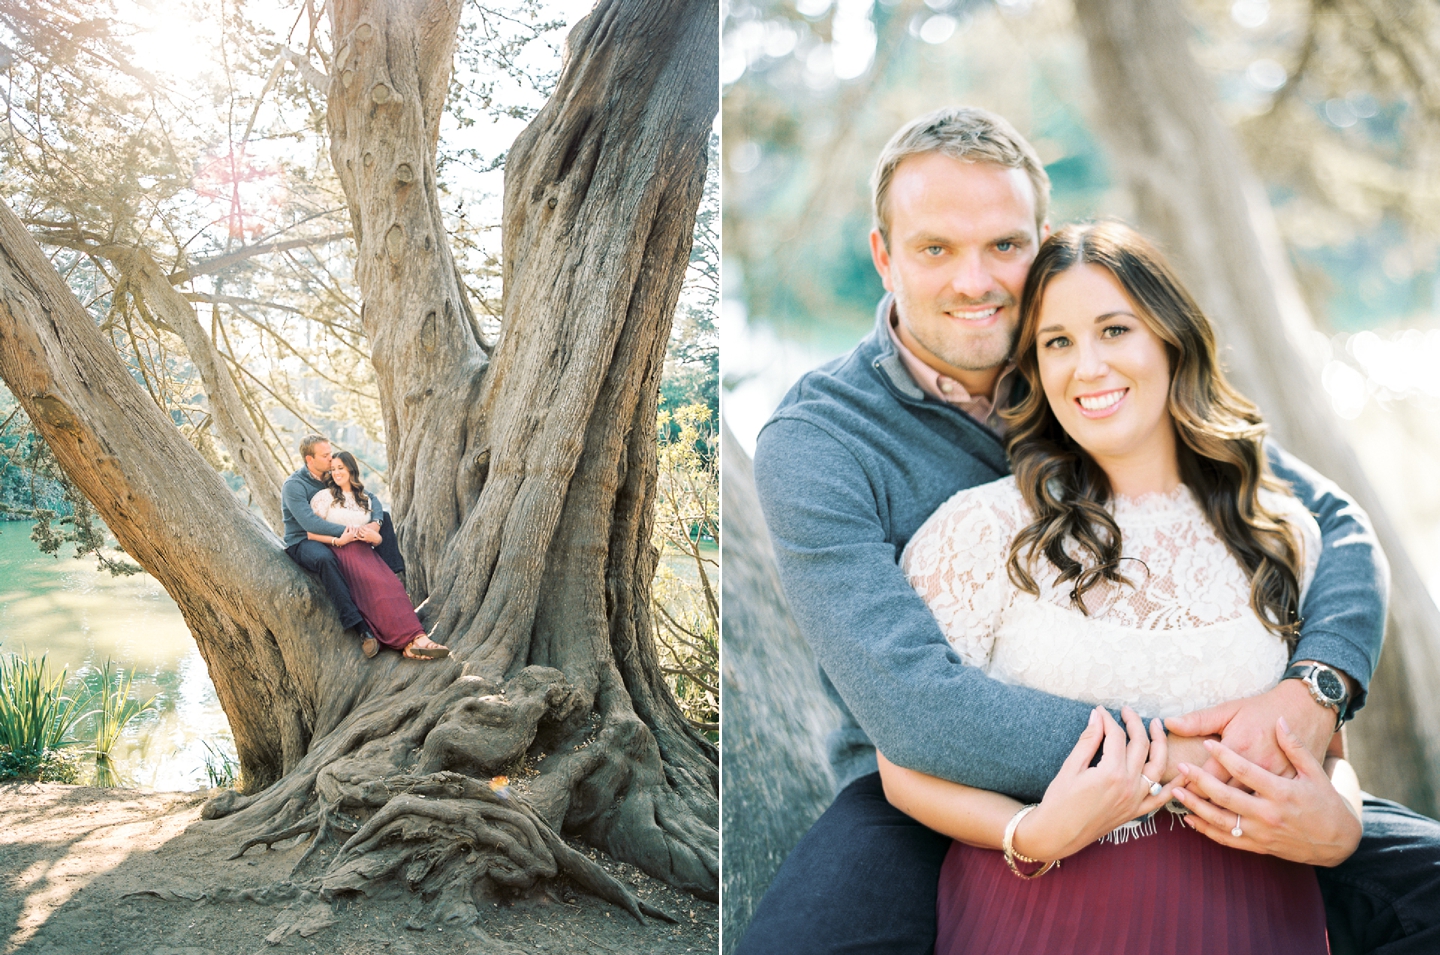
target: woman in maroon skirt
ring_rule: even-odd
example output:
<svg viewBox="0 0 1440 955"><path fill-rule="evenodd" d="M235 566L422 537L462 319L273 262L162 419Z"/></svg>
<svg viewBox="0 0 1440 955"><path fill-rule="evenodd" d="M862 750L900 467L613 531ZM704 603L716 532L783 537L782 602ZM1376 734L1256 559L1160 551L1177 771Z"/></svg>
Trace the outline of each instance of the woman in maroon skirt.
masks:
<svg viewBox="0 0 1440 955"><path fill-rule="evenodd" d="M382 645L399 650L409 659L433 659L448 656L449 649L428 639L400 580L372 548L380 541L362 538L335 547L341 571L351 591L351 595L369 630ZM371 521L371 496L360 482L358 464L352 453L341 451L334 454L326 488L311 498L311 507L321 518L347 526L362 527ZM310 539L333 545L336 539L310 533Z"/></svg>
<svg viewBox="0 0 1440 955"><path fill-rule="evenodd" d="M1255 793L1224 798L1244 811L1222 809L1177 786L1218 794L1219 781L1192 766L1162 787L1168 749L1160 719L1147 729L1131 707L1165 718L1266 691L1281 679L1293 650L1300 602L1317 560L1321 536L1312 516L1269 473L1258 411L1224 380L1209 323L1152 246L1125 226L1110 224L1064 227L1042 244L1026 282L1016 351L1021 399L1005 413L1013 477L962 491L938 509L908 544L900 563L961 658L999 680L1098 704L1072 754L1036 806L879 762L887 796L900 810L955 838L939 883L937 953L1273 955L1326 952L1324 909L1313 869L1264 851L1328 834L1329 842L1307 856L1324 865L1341 862L1360 841L1358 784L1343 762L1316 763L1281 722L1276 736L1304 787L1308 825L1284 827L1259 810L1278 790L1269 775L1216 743L1210 752Z"/></svg>

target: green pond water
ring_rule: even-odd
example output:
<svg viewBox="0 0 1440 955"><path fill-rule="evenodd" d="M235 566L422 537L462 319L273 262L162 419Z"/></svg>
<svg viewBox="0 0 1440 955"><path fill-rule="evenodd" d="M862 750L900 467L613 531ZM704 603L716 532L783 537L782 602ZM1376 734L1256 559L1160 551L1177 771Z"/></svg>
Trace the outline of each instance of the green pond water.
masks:
<svg viewBox="0 0 1440 955"><path fill-rule="evenodd" d="M52 673L66 668L72 678L83 669L99 669L108 657L134 677L132 695L143 699L158 693L160 709L132 723L112 753L127 783L156 790L187 790L205 787L205 741L233 752L228 725L202 659L175 603L151 576L114 577L96 569L94 559L73 559L73 548L63 547L59 558L40 554L29 538L29 523L0 521L0 653L27 652L46 655Z"/></svg>

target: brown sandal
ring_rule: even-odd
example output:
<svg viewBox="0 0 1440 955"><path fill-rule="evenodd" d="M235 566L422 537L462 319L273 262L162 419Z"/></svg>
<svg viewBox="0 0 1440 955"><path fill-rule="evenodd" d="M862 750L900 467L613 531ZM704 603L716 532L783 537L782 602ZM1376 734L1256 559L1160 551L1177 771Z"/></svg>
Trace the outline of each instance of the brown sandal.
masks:
<svg viewBox="0 0 1440 955"><path fill-rule="evenodd" d="M405 657L413 659L439 659L447 657L450 651L447 647L438 644L430 646L416 646L416 641L411 641L402 652Z"/></svg>

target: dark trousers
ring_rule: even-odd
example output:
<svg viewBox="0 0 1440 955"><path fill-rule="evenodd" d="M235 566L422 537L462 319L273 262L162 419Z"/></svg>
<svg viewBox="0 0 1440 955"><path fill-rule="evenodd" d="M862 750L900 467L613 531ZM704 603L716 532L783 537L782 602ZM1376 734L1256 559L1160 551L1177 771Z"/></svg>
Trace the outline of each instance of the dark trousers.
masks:
<svg viewBox="0 0 1440 955"><path fill-rule="evenodd" d="M932 955L936 931L935 905L939 872L950 842L891 807L885 799L878 774L867 775L848 785L796 846L775 877L737 949L737 955L815 955L873 953L877 955ZM1332 869L1317 869L1335 951L1385 955L1440 954L1440 823L1385 800L1366 798L1362 844L1346 862Z"/></svg>
<svg viewBox="0 0 1440 955"><path fill-rule="evenodd" d="M286 553L304 569L317 575L340 616L342 627L348 629L362 626L363 618L352 598L349 587L341 573L338 560L331 545L306 539L286 548ZM381 524L381 542L374 550L398 576L404 573L405 568L389 513L385 511Z"/></svg>

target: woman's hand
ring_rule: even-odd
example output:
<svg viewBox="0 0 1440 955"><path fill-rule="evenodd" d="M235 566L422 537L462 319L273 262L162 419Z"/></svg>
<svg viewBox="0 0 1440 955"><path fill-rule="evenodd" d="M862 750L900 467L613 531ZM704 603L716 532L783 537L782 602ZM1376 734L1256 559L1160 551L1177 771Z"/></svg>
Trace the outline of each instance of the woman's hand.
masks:
<svg viewBox="0 0 1440 955"><path fill-rule="evenodd" d="M1127 706L1120 712L1127 726L1123 729L1105 709L1098 707L1093 711L1088 725L1037 807L1020 822L1013 845L1020 854L1046 861L1070 856L1120 825L1160 808L1170 797L1174 784L1162 788L1158 795L1150 795L1151 782L1158 780L1166 765L1166 739L1160 720L1152 721L1149 738L1138 715ZM1099 762L1091 766L1097 750L1101 752Z"/></svg>
<svg viewBox="0 0 1440 955"><path fill-rule="evenodd" d="M1201 768L1183 764L1176 782L1188 788L1175 790L1175 798L1193 813L1185 820L1200 833L1221 844L1311 865L1334 866L1348 858L1360 841L1363 827L1357 809L1335 788L1322 766L1282 719L1277 721L1277 741L1297 773L1292 779L1270 773L1217 741L1205 745L1238 785L1247 787L1251 792L1224 783ZM1231 831L1238 827L1243 834L1235 837Z"/></svg>
<svg viewBox="0 0 1440 955"><path fill-rule="evenodd" d="M373 522L354 529L358 538L373 545L378 545L381 543L380 524Z"/></svg>
<svg viewBox="0 0 1440 955"><path fill-rule="evenodd" d="M351 526L347 526L342 534L338 539L336 546L342 546L351 542L358 538L358 528Z"/></svg>

